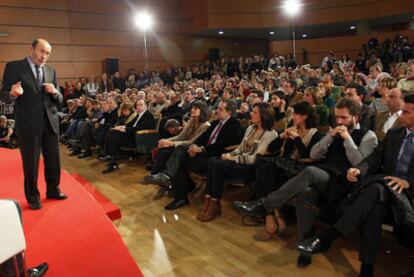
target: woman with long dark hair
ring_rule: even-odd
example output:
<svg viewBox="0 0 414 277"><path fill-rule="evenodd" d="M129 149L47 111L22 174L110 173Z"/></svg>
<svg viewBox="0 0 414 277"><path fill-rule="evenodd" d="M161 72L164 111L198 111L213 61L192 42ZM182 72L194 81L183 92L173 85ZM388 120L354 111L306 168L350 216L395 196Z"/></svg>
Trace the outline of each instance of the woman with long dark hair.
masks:
<svg viewBox="0 0 414 277"><path fill-rule="evenodd" d="M167 162L169 158L177 146L184 145L189 146L200 136L209 128L210 124L208 121L209 115L210 112L206 103L202 101L195 101L191 109L191 115L190 119L181 132L176 136L170 138L164 139L159 140L158 146L159 150L155 160L151 175L144 178L144 182L149 183L157 183L161 181L165 181L167 177L162 171L164 170Z"/></svg>
<svg viewBox="0 0 414 277"><path fill-rule="evenodd" d="M309 159L310 149L320 140L321 135L315 127L314 119L315 117L315 112L312 106L307 102L303 101L293 105L293 126L285 130L281 135L269 144L268 151L277 155L267 156L260 156L257 160L255 190L257 198L264 197L273 191L277 190L283 183L303 169L306 166L300 162L305 159ZM274 214L270 214L266 216L266 225L265 229L258 232L254 237L255 240L263 241L271 239L275 234L282 235L286 229L286 225L284 220L280 215L279 210L276 210Z"/></svg>
<svg viewBox="0 0 414 277"><path fill-rule="evenodd" d="M226 178L232 178L237 177L250 180L254 178L254 165L257 154L264 154L270 142L274 140L277 136L277 132L273 129L274 117L274 112L272 106L268 103L256 103L251 113L251 122L254 124L247 128L242 141L238 148L232 152L224 154L219 158L212 158L209 160L207 174L207 183L205 201L203 210L197 215L197 219L201 221L209 221L213 219L221 213L221 208L220 199L222 195Z"/></svg>

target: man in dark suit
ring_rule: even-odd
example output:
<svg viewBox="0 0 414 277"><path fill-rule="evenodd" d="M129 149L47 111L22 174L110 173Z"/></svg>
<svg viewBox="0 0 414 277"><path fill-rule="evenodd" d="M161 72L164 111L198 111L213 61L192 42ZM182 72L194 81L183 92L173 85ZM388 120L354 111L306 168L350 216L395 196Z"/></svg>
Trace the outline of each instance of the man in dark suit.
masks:
<svg viewBox="0 0 414 277"><path fill-rule="evenodd" d="M375 120L375 112L372 108L367 105L363 103L365 97L367 93L365 88L362 86L356 83L351 83L346 86L345 97L346 98L353 100L357 102L361 105L361 109L360 118L359 122L361 127L371 130L374 130Z"/></svg>
<svg viewBox="0 0 414 277"><path fill-rule="evenodd" d="M144 99L138 99L136 105L136 110L137 114L136 118L132 122L122 125L118 125L113 128L109 130L106 136L106 149L109 156L109 160L110 162L107 169L101 173L106 174L112 172L116 169L118 169L117 161L119 154L119 148L122 146L135 146L135 135L136 131L154 129L155 127L155 120L153 116L147 109L147 104Z"/></svg>
<svg viewBox="0 0 414 277"><path fill-rule="evenodd" d="M239 143L241 138L241 130L239 121L234 118L236 107L235 101L229 100L222 100L219 105L216 113L217 119L211 123L211 125L190 147L186 146L180 146L176 148L167 163L165 170L155 175L147 176L151 178L145 178L151 183L157 183L165 187L171 187L174 198L172 202L165 207L169 211L189 204L187 194L192 190L194 185L187 172L192 171L201 174L205 173L207 169L208 161L211 157L219 156L223 153L225 148Z"/></svg>
<svg viewBox="0 0 414 277"><path fill-rule="evenodd" d="M43 39L34 40L30 49L30 56L22 60L7 63L4 73L4 84L0 95L2 100L7 102L15 101L16 131L19 146L23 162L25 195L31 209L41 209L40 196L37 186L39 159L41 150L44 158L45 176L47 187L47 198L61 200L68 198L60 190L60 165L58 141L59 127L58 108L63 98L60 92L55 70L45 64L51 52L51 45Z"/></svg>
<svg viewBox="0 0 414 277"><path fill-rule="evenodd" d="M355 167L348 170L346 179L352 184L357 182L361 178L359 185L364 184L363 188L356 191L360 193L346 206L344 211L330 228L318 235L298 243L297 249L308 254L314 254L329 248L333 240L339 235L351 236L356 230L360 229L360 242L359 257L362 262L360 276L373 276L373 267L381 237L381 227L386 215L386 206L391 204L390 193L385 186L388 185L392 190L412 196L414 191L414 94L405 96L400 121L404 127L389 130L379 148Z"/></svg>

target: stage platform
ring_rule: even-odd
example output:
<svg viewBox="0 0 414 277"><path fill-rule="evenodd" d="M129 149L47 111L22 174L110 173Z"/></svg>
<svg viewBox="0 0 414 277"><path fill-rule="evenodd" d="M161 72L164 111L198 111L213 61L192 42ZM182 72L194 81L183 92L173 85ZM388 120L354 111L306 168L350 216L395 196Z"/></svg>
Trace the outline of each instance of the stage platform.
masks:
<svg viewBox="0 0 414 277"><path fill-rule="evenodd" d="M80 182L63 170L61 174L61 190L70 197L63 201L53 201L45 199L45 186L42 162L39 171L39 186L43 208L37 211L30 210L24 198L22 166L19 151L0 148L0 174L1 178L0 193L0 199L15 199L20 203L23 209L23 223L27 244L27 260L29 268L46 261L50 267L47 276L53 277L78 276L124 276L143 276L116 229L108 216L114 219L120 217L120 210L101 199L107 207L107 212ZM85 180L75 176L79 180Z"/></svg>

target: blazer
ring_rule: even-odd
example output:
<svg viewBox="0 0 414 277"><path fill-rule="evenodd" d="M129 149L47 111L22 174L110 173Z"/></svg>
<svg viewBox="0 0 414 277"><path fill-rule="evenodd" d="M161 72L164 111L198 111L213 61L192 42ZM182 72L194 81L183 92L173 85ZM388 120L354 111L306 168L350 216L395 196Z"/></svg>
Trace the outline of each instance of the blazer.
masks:
<svg viewBox="0 0 414 277"><path fill-rule="evenodd" d="M134 121L133 119L133 124L130 125L132 126L126 126L126 132L135 134L135 132L143 130L151 130L155 129L155 120L153 116L149 111L145 111L143 115L139 118L139 114Z"/></svg>
<svg viewBox="0 0 414 277"><path fill-rule="evenodd" d="M47 65L42 67L44 80L44 83L53 83L57 91L57 95L52 95L45 92L43 88L39 88L27 58L23 60L8 62L5 68L3 79L4 84L0 93L0 100L7 103L15 101L15 109L16 131L17 135L34 135L42 132L45 119L48 120L54 133L59 134L59 124L58 109L61 105L63 101L63 97L60 92L55 70ZM14 99L9 95L12 85L20 81L24 92L22 95Z"/></svg>
<svg viewBox="0 0 414 277"><path fill-rule="evenodd" d="M249 149L246 144L249 137L256 129L255 125L252 125L247 128L242 141L238 148L231 153L231 155L236 156L235 159L236 163L245 164L254 164L256 159L256 154L265 154L269 144L275 139L279 136L275 130L266 130L260 138L255 141L254 146Z"/></svg>
<svg viewBox="0 0 414 277"><path fill-rule="evenodd" d="M240 123L236 118L230 117L222 127L220 131L217 136L215 143L207 145L208 142L212 133L220 121L216 120L212 122L210 127L196 140L195 140L194 144L204 147L204 151L208 157L221 155L224 151L226 147L240 143L241 131Z"/></svg>
<svg viewBox="0 0 414 277"><path fill-rule="evenodd" d="M382 140L385 136L386 135L382 130L385 123L388 119L390 116L388 111L384 112L377 113L375 123L375 133L377 136L378 140ZM399 117L391 127L391 128L389 129L402 127L402 126L399 119Z"/></svg>
<svg viewBox="0 0 414 277"><path fill-rule="evenodd" d="M357 167L361 172L361 176L364 177L367 175L372 175L381 173L392 176L394 172L402 143L406 135L406 130L405 126L400 128L390 129L387 133L384 139L378 148L370 155L359 164L358 163ZM410 190L414 193L414 158L412 158L408 170L408 180L407 180L410 184Z"/></svg>

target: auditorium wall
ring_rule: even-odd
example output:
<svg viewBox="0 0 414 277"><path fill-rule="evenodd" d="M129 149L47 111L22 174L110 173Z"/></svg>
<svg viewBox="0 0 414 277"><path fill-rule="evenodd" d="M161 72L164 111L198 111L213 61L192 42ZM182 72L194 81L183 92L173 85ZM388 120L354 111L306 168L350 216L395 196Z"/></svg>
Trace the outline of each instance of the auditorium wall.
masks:
<svg viewBox="0 0 414 277"><path fill-rule="evenodd" d="M362 20L367 20L374 18L405 14L409 14L414 12L414 1L406 0L302 0L303 5L301 14L295 18L295 25L328 24L338 22L356 22ZM204 15L206 24L205 28L251 28L272 27L289 26L290 22L289 18L283 13L282 6L284 0L246 0L242 1L238 0L204 0L206 13Z"/></svg>
<svg viewBox="0 0 414 277"><path fill-rule="evenodd" d="M0 31L9 35L0 37L0 73L2 77L5 63L11 60L20 59L26 56L29 50L29 46L33 38L41 37L50 41L53 47L52 54L49 61L57 70L61 81L82 76L98 75L103 71L105 58L119 58L121 72L125 72L129 68L144 69L144 40L143 33L136 28L132 20L134 7L149 8L157 19L153 31L147 32L147 42L149 69L157 67L164 68L170 65L184 65L202 61L208 57L209 48L219 48L221 53L225 55L251 55L257 53L268 53L268 41L264 40L234 39L188 35L192 26L193 18L181 8L182 0L121 1L101 0L39 0L30 2L22 0L2 0L0 6Z"/></svg>
<svg viewBox="0 0 414 277"><path fill-rule="evenodd" d="M296 40L296 45L297 59L298 63L303 63L303 54L305 49L307 51L308 63L313 64L320 64L324 56L326 56L329 51L333 51L339 58L342 53L347 53L352 58L356 58L359 52L363 52L362 45L367 43L369 39L375 37L382 41L386 39L392 39L397 33L414 39L414 30L406 30L408 31L372 33L374 34L355 36L334 37L311 39L304 39ZM280 54L292 53L292 43L291 39L286 41L269 41L269 53L271 54L277 52Z"/></svg>

